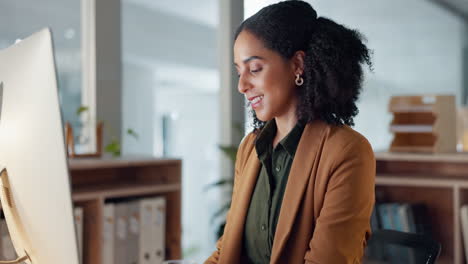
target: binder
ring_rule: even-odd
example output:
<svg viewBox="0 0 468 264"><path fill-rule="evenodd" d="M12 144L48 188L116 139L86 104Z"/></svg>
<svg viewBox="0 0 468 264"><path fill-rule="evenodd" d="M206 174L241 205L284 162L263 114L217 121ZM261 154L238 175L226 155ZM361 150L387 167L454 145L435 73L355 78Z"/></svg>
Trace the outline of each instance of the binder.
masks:
<svg viewBox="0 0 468 264"><path fill-rule="evenodd" d="M160 197L148 199L142 199L140 202L140 218L141 222L140 229L140 235L139 264L161 264L165 258L165 236L166 202L164 198Z"/></svg>
<svg viewBox="0 0 468 264"><path fill-rule="evenodd" d="M152 205L152 201L149 199L143 199L139 201L140 217L140 222L139 253L139 264L153 264L156 262L153 262L154 258L151 254L152 250L152 235L151 231L152 213L153 212Z"/></svg>
<svg viewBox="0 0 468 264"><path fill-rule="evenodd" d="M102 249L102 264L114 264L114 222L115 224L114 215L114 204L108 203L110 204L105 204L103 212L103 217L102 222L103 220Z"/></svg>
<svg viewBox="0 0 468 264"><path fill-rule="evenodd" d="M389 209L389 204L387 203L382 203L384 204L379 204L377 208L378 213L380 222L382 226L382 229L393 229L393 224L391 220Z"/></svg>
<svg viewBox="0 0 468 264"><path fill-rule="evenodd" d="M77 235L78 243L79 257L81 264L83 261L83 216L84 218L83 212L83 208L79 207L75 207L74 210L75 227Z"/></svg>
<svg viewBox="0 0 468 264"><path fill-rule="evenodd" d="M139 264L138 260L139 254L139 249L140 227L140 212L139 201L131 202L127 204L128 206L128 222L127 239L128 243L127 248L127 264Z"/></svg>
<svg viewBox="0 0 468 264"><path fill-rule="evenodd" d="M155 259L154 264L162 264L165 258L165 235L166 213L166 201L163 197L159 197L152 200L153 216L152 228L153 238L153 243L154 247L152 253Z"/></svg>
<svg viewBox="0 0 468 264"><path fill-rule="evenodd" d="M128 227L128 207L126 203L118 203L114 205L114 217L115 221L114 228L114 264L126 264L127 258L127 249L128 243L127 239L128 237L127 233Z"/></svg>

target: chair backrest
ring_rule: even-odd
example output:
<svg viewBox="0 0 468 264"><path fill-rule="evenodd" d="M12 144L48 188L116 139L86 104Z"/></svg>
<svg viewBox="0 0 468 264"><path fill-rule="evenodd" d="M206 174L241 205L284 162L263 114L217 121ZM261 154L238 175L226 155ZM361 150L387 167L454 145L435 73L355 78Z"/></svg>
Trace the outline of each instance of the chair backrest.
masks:
<svg viewBox="0 0 468 264"><path fill-rule="evenodd" d="M393 230L387 230L375 230L372 235L368 243L367 255L372 259L384 261L391 263L427 264L434 264L439 255L441 250L441 244L430 237L426 235L402 232Z"/></svg>

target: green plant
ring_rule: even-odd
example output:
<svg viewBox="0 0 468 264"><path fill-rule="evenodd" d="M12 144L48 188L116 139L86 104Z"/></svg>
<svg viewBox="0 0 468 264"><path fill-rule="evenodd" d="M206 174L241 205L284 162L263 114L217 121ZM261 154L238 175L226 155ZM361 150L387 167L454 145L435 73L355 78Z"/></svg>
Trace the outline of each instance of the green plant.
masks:
<svg viewBox="0 0 468 264"><path fill-rule="evenodd" d="M216 235L219 239L223 234L226 223L226 219L225 218L227 213L230 208L231 204L231 199L229 198L229 200L223 204L220 208L215 211L210 221L212 225L216 220L219 220L219 225L216 229ZM205 187L205 189L220 188L229 190L229 197L231 196L234 182L234 178L230 178L226 179L222 179L213 183L212 183ZM232 146L228 146L218 145L219 148L224 154L232 163L234 168L237 153L238 149L238 146L230 145ZM243 133L243 129L241 124L237 123L232 126L241 136Z"/></svg>
<svg viewBox="0 0 468 264"><path fill-rule="evenodd" d="M112 136L111 139L110 143L109 143L104 147L104 151L111 154L114 157L119 157L121 154L121 142L114 136ZM77 108L76 113L79 117L80 116L89 111L89 107L87 106L81 106ZM138 135L133 129L129 128L128 130L127 128L126 134L138 140L139 136ZM116 134L112 132L114 130L110 127L108 127L108 131L109 130L111 134ZM89 115L85 122L90 122Z"/></svg>
<svg viewBox="0 0 468 264"><path fill-rule="evenodd" d="M119 140L115 137L113 136L111 139L110 143L108 144L104 147L104 151L111 154L114 157L119 157L121 154L121 144ZM135 131L131 129L127 129L126 134L130 136L131 136L137 140L138 140L138 135Z"/></svg>

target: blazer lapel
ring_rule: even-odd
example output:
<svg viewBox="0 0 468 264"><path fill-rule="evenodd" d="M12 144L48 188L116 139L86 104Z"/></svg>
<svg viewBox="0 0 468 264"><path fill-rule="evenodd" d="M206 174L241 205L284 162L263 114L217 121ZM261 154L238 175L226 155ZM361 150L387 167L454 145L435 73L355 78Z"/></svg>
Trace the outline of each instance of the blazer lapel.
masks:
<svg viewBox="0 0 468 264"><path fill-rule="evenodd" d="M254 147L249 153L246 164L242 172L242 175L239 181L240 186L238 186L235 196L236 202L233 201L230 214L229 223L231 232L228 233L223 240L223 245L224 251L220 257L220 263L231 263L235 264L240 263L240 259L242 247L242 242L246 217L253 191L256 183L260 168L260 162Z"/></svg>
<svg viewBox="0 0 468 264"><path fill-rule="evenodd" d="M280 211L278 222L275 233L270 263L278 263L278 259L281 251L282 251L289 236L295 218L305 190L310 177L314 162L323 142L323 135L326 129L326 124L321 121L315 121L315 122L307 124L300 139L294 159L291 168Z"/></svg>

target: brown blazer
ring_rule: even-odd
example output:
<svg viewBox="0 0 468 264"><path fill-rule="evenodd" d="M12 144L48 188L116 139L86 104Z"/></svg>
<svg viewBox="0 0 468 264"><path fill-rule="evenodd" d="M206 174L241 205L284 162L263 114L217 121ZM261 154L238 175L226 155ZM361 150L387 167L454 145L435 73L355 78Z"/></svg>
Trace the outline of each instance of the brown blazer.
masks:
<svg viewBox="0 0 468 264"><path fill-rule="evenodd" d="M331 126L319 120L306 125L298 146L290 172L282 204L272 248L270 264L294 264L298 263L321 264L361 263L366 242L370 235L370 218L374 202L375 160L370 144L364 137L347 126ZM235 181L231 208L228 214L224 234L217 243L217 250L206 260L205 264L233 264L246 263L242 255L244 223L261 164L254 147L255 135L250 132L240 145L235 166Z"/></svg>

